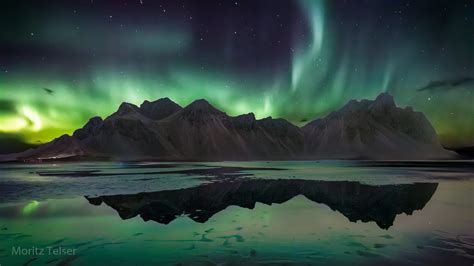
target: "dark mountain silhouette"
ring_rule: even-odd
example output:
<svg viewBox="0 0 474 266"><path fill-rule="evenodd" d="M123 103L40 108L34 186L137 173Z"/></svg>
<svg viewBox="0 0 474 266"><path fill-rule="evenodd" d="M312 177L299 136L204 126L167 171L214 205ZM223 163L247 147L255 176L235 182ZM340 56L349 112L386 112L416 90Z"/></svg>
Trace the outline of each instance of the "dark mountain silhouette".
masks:
<svg viewBox="0 0 474 266"><path fill-rule="evenodd" d="M376 159L412 159L445 158L453 155L441 147L434 129L422 113L415 112L410 108L401 109L397 107L389 94L381 94L375 101L351 101L340 110L332 113L325 118L315 120L300 128L283 119L266 118L257 120L253 113L232 117L214 107L203 99L195 101L183 108L166 98L151 102L146 101L139 107L129 103L122 103L116 112L103 120L99 117L92 118L80 129L76 130L72 136L65 135L33 150L0 158L0 160L36 160L66 158L106 158L126 160L202 160L309 159L318 158L355 159L359 158Z"/></svg>
<svg viewBox="0 0 474 266"><path fill-rule="evenodd" d="M451 150L457 153L461 156L465 158L474 158L474 146L468 146L466 147L448 147L445 149Z"/></svg>
<svg viewBox="0 0 474 266"><path fill-rule="evenodd" d="M181 110L183 108L172 101L168 98L163 98L157 100L153 102L145 101L140 105L140 113L145 116L151 119L156 120L160 120L169 116Z"/></svg>
<svg viewBox="0 0 474 266"><path fill-rule="evenodd" d="M438 185L434 183L423 183L392 185L365 185L357 182L339 181L282 180L281 180L235 179L231 181L211 183L192 188L128 195L117 195L93 197L86 197L91 204L99 206L103 202L117 211L122 219L129 219L139 215L145 221L152 220L166 225L181 215L187 215L193 220L203 224L215 214L232 205L252 209L257 202L269 205L276 203L283 203L301 194L313 202L325 204L333 210L340 212L352 222L360 221L365 222L374 221L380 228L387 229L393 225L396 215L403 213L410 215L416 210L421 210L434 194Z"/></svg>
<svg viewBox="0 0 474 266"><path fill-rule="evenodd" d="M307 124L303 128L306 138L306 152L320 158L334 158L339 159L344 158L351 159L355 158L368 159L372 158L383 159L431 159L448 157L449 153L440 145L436 132L422 112L416 112L410 107L402 109L397 107L392 96L386 93L382 93L373 101L366 100L358 101L352 100L339 110L322 119L318 119Z"/></svg>

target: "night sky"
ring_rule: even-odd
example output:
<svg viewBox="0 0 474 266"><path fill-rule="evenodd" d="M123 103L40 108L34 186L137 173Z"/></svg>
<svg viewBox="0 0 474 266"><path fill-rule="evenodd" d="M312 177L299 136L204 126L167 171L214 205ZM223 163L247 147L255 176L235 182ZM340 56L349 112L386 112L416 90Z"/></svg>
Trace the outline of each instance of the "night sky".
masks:
<svg viewBox="0 0 474 266"><path fill-rule="evenodd" d="M173 0L162 1L142 0L25 1L13 0L0 2L0 139L14 139L30 143L43 143L82 126L91 117L98 115L104 117L114 112L123 101L139 104L144 101L168 97L183 106L199 98L204 98L230 115L254 112L257 118L280 117L299 125L337 109L351 99L373 98L383 91L390 92L400 106L411 106L425 113L436 129L443 144L449 146L474 146L474 0L383 1L305 0L300 1L254 0L195 0L191 1Z"/></svg>

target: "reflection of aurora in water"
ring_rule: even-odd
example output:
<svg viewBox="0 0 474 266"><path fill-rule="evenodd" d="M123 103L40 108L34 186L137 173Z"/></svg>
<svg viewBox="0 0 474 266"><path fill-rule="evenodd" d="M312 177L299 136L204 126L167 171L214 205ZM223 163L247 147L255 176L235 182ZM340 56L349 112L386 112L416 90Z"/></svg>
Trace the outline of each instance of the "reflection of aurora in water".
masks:
<svg viewBox="0 0 474 266"><path fill-rule="evenodd" d="M35 200L33 200L27 204L23 207L22 212L24 215L28 215L32 213L39 207L40 204L41 203Z"/></svg>
<svg viewBox="0 0 474 266"><path fill-rule="evenodd" d="M105 7L100 4L82 3L73 9L63 3L51 1L49 8L24 18L31 10L27 7L2 8L0 24L17 25L14 31L0 37L6 56L0 67L0 134L18 136L31 143L47 141L64 133L70 133L95 115L105 116L115 111L122 101L135 103L167 96L183 106L197 98L206 98L214 105L232 115L254 112L259 119L266 116L282 117L296 123L323 115L341 106L350 99L373 98L382 91L391 91L400 105L410 105L426 113L446 145L470 144L474 128L473 85L468 83L453 87L448 85L434 90L417 91L432 81L465 77L474 74L474 56L471 48L473 24L472 3L455 2L433 3L412 3L408 6L401 2L380 3L376 1L365 3L345 1L302 0L298 2L260 5L251 1L220 7L212 1L201 4L186 3L185 8L169 6L165 17L162 7L149 2L132 4L126 9ZM114 15L101 13L107 9ZM188 14L194 14L192 21Z"/></svg>
<svg viewBox="0 0 474 266"><path fill-rule="evenodd" d="M387 263L402 264L410 262L433 265L444 265L448 263L462 265L470 262L469 254L474 250L470 233L471 223L466 203L470 193L463 182L441 182L433 198L424 208L411 215L398 215L392 227L387 230L379 228L375 223L349 222L347 218L322 204L317 204L300 195L284 203L268 205L258 203L251 209L230 206L215 215L205 223L198 223L185 216L180 216L166 226L153 222L144 222L139 218L124 220L119 219L115 210L106 206L92 206L83 198L48 200L41 202L40 207L28 215L20 214L24 204L0 205L0 245L7 250L14 246L34 245L38 247L59 246L76 249L77 256L41 256L34 259L38 265L52 260L56 263L70 261L80 265L87 263L103 264L120 263L146 264L151 262L172 264L180 262L204 263L209 262L260 263L280 261L299 263L319 263L345 265L376 263ZM0 249L0 262L18 265L30 260L34 256L11 256ZM457 202L448 206L443 201Z"/></svg>
<svg viewBox="0 0 474 266"><path fill-rule="evenodd" d="M251 264L283 262L300 264L315 263L338 265L373 264L378 265L416 263L424 265L462 265L471 263L474 250L472 231L472 163L464 161L442 162L396 162L298 161L276 162L255 161L251 162L160 163L78 162L47 164L0 164L0 264L21 265L29 261L35 264L134 264L219 263ZM10 256L11 246L61 247L77 249L76 256ZM144 222L141 218L158 220L165 216L167 224ZM91 195L88 202L84 196Z"/></svg>

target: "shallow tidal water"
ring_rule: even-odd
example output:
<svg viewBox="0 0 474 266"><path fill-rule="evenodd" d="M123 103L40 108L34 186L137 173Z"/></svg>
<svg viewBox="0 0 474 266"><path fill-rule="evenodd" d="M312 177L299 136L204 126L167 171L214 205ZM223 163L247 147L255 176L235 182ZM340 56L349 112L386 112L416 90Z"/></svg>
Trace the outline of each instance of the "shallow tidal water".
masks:
<svg viewBox="0 0 474 266"><path fill-rule="evenodd" d="M474 265L474 161L414 162L328 161L258 162L170 163L69 162L34 164L0 164L0 265L85 265L232 264L387 265ZM52 254L53 250L67 251L74 254Z"/></svg>

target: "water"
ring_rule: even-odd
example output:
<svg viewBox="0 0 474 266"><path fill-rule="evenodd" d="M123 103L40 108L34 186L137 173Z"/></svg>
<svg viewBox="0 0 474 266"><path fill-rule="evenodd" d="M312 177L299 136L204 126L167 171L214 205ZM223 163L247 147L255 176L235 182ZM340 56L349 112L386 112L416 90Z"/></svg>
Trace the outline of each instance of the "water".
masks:
<svg viewBox="0 0 474 266"><path fill-rule="evenodd" d="M239 264L398 265L474 265L474 163L469 161L459 162L382 162L315 161L309 162L230 162L208 163L121 163L99 162L42 164L0 164L0 265L104 265L211 264ZM74 254L52 254L54 250L68 251ZM26 254L17 254L20 247Z"/></svg>

